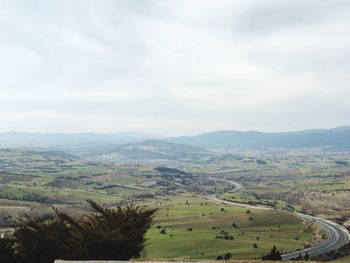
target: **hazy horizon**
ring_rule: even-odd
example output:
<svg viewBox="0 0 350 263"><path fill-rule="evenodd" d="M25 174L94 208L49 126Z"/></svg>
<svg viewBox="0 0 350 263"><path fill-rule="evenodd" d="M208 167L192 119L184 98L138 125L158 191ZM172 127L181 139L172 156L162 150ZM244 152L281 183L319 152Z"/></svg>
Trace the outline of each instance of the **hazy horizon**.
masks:
<svg viewBox="0 0 350 263"><path fill-rule="evenodd" d="M247 130L227 129L223 130L208 130L196 133L188 133L180 134L182 133L172 134L163 134L155 132L133 131L119 131L101 132L87 131L65 132L53 131L49 132L41 131L18 131L14 130L4 131L0 131L0 134L11 133L17 133L40 134L95 134L104 134L109 135L107 134L128 135L149 135L161 137L194 136L202 134L215 132L226 131L249 132L277 133L283 133L313 130L324 130L340 128L350 128L350 125L341 125L333 127L325 127L309 128L297 130L259 130L255 129Z"/></svg>
<svg viewBox="0 0 350 263"><path fill-rule="evenodd" d="M109 133L114 132L139 131L169 136L197 134L210 131L227 130L290 131L341 126L350 124L349 51L350 37L348 33L350 2L338 0L332 1L291 1L285 2L270 0L262 2L258 0L239 1L171 1L167 0L141 1L51 1L5 1L0 3L0 23L1 29L0 60L0 132L14 131L79 133L84 132Z"/></svg>

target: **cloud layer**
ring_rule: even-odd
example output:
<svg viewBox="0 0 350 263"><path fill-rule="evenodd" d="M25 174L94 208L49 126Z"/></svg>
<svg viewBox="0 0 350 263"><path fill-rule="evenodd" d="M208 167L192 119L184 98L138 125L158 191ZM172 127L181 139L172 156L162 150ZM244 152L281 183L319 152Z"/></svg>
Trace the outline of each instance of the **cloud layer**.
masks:
<svg viewBox="0 0 350 263"><path fill-rule="evenodd" d="M312 0L308 1L250 0L242 1L216 0L157 0L125 1L105 0L54 0L44 1L25 0L19 1L4 1L0 3L0 112L1 130L80 132L84 131L107 132L135 130L173 135L180 134L192 134L205 131L222 129L289 130L333 126L350 124L350 88L349 84L350 56L350 36L348 32L350 24L350 2L338 0L328 1Z"/></svg>

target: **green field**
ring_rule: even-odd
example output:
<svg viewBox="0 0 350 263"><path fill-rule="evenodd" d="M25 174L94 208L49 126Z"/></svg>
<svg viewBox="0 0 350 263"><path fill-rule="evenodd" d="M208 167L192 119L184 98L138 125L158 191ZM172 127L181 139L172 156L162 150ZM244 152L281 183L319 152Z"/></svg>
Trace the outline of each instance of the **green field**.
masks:
<svg viewBox="0 0 350 263"><path fill-rule="evenodd" d="M259 198L250 194L244 193L224 193L219 196L220 199L244 204L253 205L261 205L271 207L276 209L285 210L286 210L291 207L284 201L282 200L275 200Z"/></svg>
<svg viewBox="0 0 350 263"><path fill-rule="evenodd" d="M216 259L217 256L230 252L234 258L257 258L267 253L273 245L277 245L280 250L288 251L303 247L305 241L310 240L312 234L305 224L299 219L285 212L270 211L257 209L250 209L248 214L246 208L226 205L221 205L209 202L203 196L183 195L167 201L163 201L159 204L160 210L157 214L154 225L147 235L149 245L145 250L144 257L149 258L177 258L200 259ZM228 234L233 237L233 240L227 240L220 238L216 238L216 236L223 236L222 231L227 231ZM257 248L252 247L255 242ZM161 233L165 228L165 234ZM234 228L231 224L236 224Z"/></svg>
<svg viewBox="0 0 350 263"><path fill-rule="evenodd" d="M70 214L79 216L89 211L85 199L92 199L104 205L111 206L133 202L142 205L155 206L160 208L155 218L155 225L147 232L148 244L142 256L147 259L161 258L168 259L214 259L227 253L231 253L234 259L247 259L258 258L267 253L274 244L282 251L289 251L301 248L313 238L311 229L297 218L285 212L250 209L248 214L246 208L212 203L205 199L206 194L222 192L220 198L246 204L267 205L278 209L302 211L335 220L346 220L350 218L350 205L349 201L350 185L350 172L349 167L335 163L336 160L349 160L350 155L332 156L307 155L297 152L289 154L271 154L255 156L248 154L244 156L229 155L202 163L193 163L187 162L161 167L151 164L126 164L93 162L60 152L37 149L0 149L0 222L4 232L10 230L17 218L26 214L37 216L50 212L53 206ZM244 186L240 193L228 193L232 186L224 182L209 180L210 177L223 178L239 182Z"/></svg>

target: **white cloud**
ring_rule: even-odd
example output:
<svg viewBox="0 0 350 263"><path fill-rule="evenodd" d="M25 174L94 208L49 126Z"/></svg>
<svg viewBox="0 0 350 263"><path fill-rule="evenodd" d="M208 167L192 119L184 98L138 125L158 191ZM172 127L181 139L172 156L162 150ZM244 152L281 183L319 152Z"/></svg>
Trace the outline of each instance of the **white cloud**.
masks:
<svg viewBox="0 0 350 263"><path fill-rule="evenodd" d="M347 32L350 21L350 3L341 0L329 1L312 0L283 2L272 0L262 2L258 0L236 1L193 0L113 1L70 1L66 0L34 1L1 2L0 7L0 112L1 130L62 131L114 131L137 130L149 132L173 134L192 133L221 129L289 130L350 124L350 105L347 100L350 96L348 72L350 64L349 51L350 37Z"/></svg>

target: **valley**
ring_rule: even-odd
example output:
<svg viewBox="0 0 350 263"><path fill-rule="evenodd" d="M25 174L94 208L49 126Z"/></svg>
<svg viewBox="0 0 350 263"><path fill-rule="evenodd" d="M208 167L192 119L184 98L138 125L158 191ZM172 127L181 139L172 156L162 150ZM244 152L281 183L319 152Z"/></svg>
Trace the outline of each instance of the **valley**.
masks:
<svg viewBox="0 0 350 263"><path fill-rule="evenodd" d="M90 211L85 200L90 199L107 206L113 206L133 203L143 206L155 207L159 209L154 220L154 224L147 234L148 244L142 256L148 259L215 259L228 253L237 259L255 259L267 254L275 244L282 253L299 250L322 241L326 236L317 225L305 222L291 214L282 211L301 212L330 220L346 226L350 217L350 212L348 203L350 190L350 154L345 151L337 151L321 152L317 149L296 149L281 151L270 150L262 152L258 149L247 149L238 153L234 151L225 152L159 141L147 141L118 146L104 151L98 150L86 151L82 154L49 148L4 148L0 150L0 221L3 233L10 234L17 219L25 214L37 216L49 213L55 207L74 216L78 216ZM252 207L239 207L214 202L206 197L215 193L221 193L218 198ZM239 181L244 187L240 192L231 192L232 186L224 180ZM262 206L269 209L257 209L253 206ZM213 177L223 180L214 182Z"/></svg>

